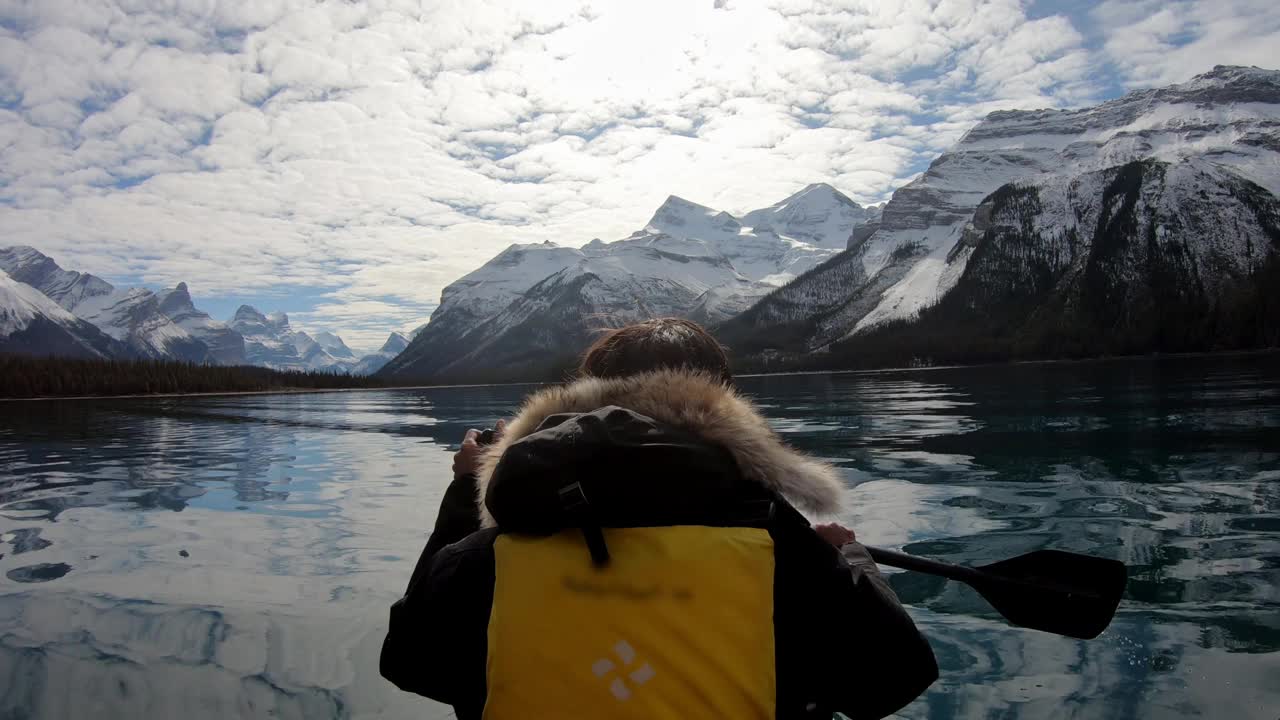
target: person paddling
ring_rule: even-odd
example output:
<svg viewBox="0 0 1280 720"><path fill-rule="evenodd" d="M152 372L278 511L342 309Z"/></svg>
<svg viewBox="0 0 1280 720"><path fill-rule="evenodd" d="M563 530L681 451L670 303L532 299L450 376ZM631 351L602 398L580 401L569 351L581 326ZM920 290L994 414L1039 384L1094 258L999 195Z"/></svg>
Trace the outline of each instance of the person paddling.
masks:
<svg viewBox="0 0 1280 720"><path fill-rule="evenodd" d="M658 319L607 332L585 353L577 381L535 392L486 447L471 430L455 458L455 476L404 597L393 604L380 672L398 687L453 705L458 718L829 718L837 711L856 719L885 717L911 702L938 677L933 653L852 531L835 524L812 526L800 511L828 515L841 509L843 486L834 468L786 446L749 401L736 392L724 350L703 328L684 319Z"/></svg>

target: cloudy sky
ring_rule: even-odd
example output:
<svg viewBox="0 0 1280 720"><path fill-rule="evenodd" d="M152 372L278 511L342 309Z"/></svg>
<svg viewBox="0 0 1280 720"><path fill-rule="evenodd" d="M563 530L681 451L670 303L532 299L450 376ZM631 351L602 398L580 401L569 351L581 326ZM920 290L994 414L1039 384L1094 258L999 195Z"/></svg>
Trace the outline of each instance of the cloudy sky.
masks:
<svg viewBox="0 0 1280 720"><path fill-rule="evenodd" d="M119 284L159 287L186 280L201 307L224 319L242 302L287 311L302 328L339 330L355 348L375 348L391 329L411 328L427 319L443 287L512 242L613 240L640 228L669 193L736 213L770 204L813 181L829 182L864 204L884 200L991 109L1085 106L1135 88L1182 81L1217 64L1278 65L1280 13L1274 0L1103 2L768 0L453 2L243 0L0 0L0 244L32 244L69 268L91 271Z"/></svg>

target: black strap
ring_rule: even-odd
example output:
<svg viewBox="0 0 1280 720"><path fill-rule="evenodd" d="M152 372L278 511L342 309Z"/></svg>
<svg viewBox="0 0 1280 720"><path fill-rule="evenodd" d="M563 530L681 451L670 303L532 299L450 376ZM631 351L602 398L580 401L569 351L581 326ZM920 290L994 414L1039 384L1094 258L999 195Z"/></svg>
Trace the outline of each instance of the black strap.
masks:
<svg viewBox="0 0 1280 720"><path fill-rule="evenodd" d="M560 489L559 494L561 505L567 516L579 525L594 565L599 568L607 566L610 560L609 551L599 524L594 519L590 504L579 482L575 482Z"/></svg>

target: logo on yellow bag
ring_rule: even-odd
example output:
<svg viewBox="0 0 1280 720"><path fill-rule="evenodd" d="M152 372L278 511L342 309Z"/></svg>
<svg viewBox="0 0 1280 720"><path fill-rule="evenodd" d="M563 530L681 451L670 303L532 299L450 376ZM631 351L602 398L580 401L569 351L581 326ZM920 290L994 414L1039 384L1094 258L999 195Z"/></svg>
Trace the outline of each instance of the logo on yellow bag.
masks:
<svg viewBox="0 0 1280 720"><path fill-rule="evenodd" d="M636 662L636 653L633 647L624 639L615 644L613 650L623 667L619 668L609 657L601 657L592 664L592 672L597 678L606 679L612 676L609 688L612 695L620 702L624 702L631 698L632 691L622 675L630 679L631 683L637 687L644 685L657 674L647 662L628 673L626 669ZM613 674L616 669L618 674Z"/></svg>

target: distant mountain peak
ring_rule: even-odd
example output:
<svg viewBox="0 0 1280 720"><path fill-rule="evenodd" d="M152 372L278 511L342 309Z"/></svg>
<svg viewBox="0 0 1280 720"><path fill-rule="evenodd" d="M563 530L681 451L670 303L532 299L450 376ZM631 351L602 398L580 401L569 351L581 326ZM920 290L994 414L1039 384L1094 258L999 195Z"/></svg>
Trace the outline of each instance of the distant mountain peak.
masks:
<svg viewBox="0 0 1280 720"><path fill-rule="evenodd" d="M1274 81L1280 78L1280 72L1253 66L1223 65L1216 65L1209 71L1200 74L1193 78L1193 82L1197 80L1224 80L1228 81L1244 79L1266 79Z"/></svg>
<svg viewBox="0 0 1280 720"><path fill-rule="evenodd" d="M677 237L702 237L709 233L714 234L735 233L742 227L737 218L727 212L719 211L671 194L653 215L646 227L649 232L664 233Z"/></svg>
<svg viewBox="0 0 1280 720"><path fill-rule="evenodd" d="M334 333L327 331L320 331L312 336L313 340L321 347L333 357L338 358L355 359L355 353L349 348L341 337Z"/></svg>
<svg viewBox="0 0 1280 720"><path fill-rule="evenodd" d="M16 245L1 249L0 251L10 255L17 260L36 261L50 260L49 257L31 246L23 245Z"/></svg>
<svg viewBox="0 0 1280 720"><path fill-rule="evenodd" d="M666 199L656 210L649 224L653 225L659 222L681 220L688 216L713 216L718 212L711 208L674 195L669 195Z"/></svg>
<svg viewBox="0 0 1280 720"><path fill-rule="evenodd" d="M184 307L192 305L192 301L188 286L186 282L180 282L174 288L162 290L156 294L160 297L162 306L169 307Z"/></svg>
<svg viewBox="0 0 1280 720"><path fill-rule="evenodd" d="M266 316L254 307L243 303L236 311L232 319L232 323L248 322L256 322L265 324L267 320Z"/></svg>
<svg viewBox="0 0 1280 720"><path fill-rule="evenodd" d="M673 194L668 196L659 209L660 210L667 208L676 209L688 209L704 211L711 211L711 208Z"/></svg>
<svg viewBox="0 0 1280 720"><path fill-rule="evenodd" d="M381 347L378 352L392 355L397 354L405 349L408 346L410 339L400 332L392 332Z"/></svg>
<svg viewBox="0 0 1280 720"><path fill-rule="evenodd" d="M864 208L828 183L811 183L774 205L747 213L742 219L742 225L751 228L758 233L776 233L820 247L832 249L843 249L855 228L877 220L877 213Z"/></svg>
<svg viewBox="0 0 1280 720"><path fill-rule="evenodd" d="M784 200L780 204L789 204L802 201L837 203L857 208L862 207L846 195L827 183L813 183Z"/></svg>

